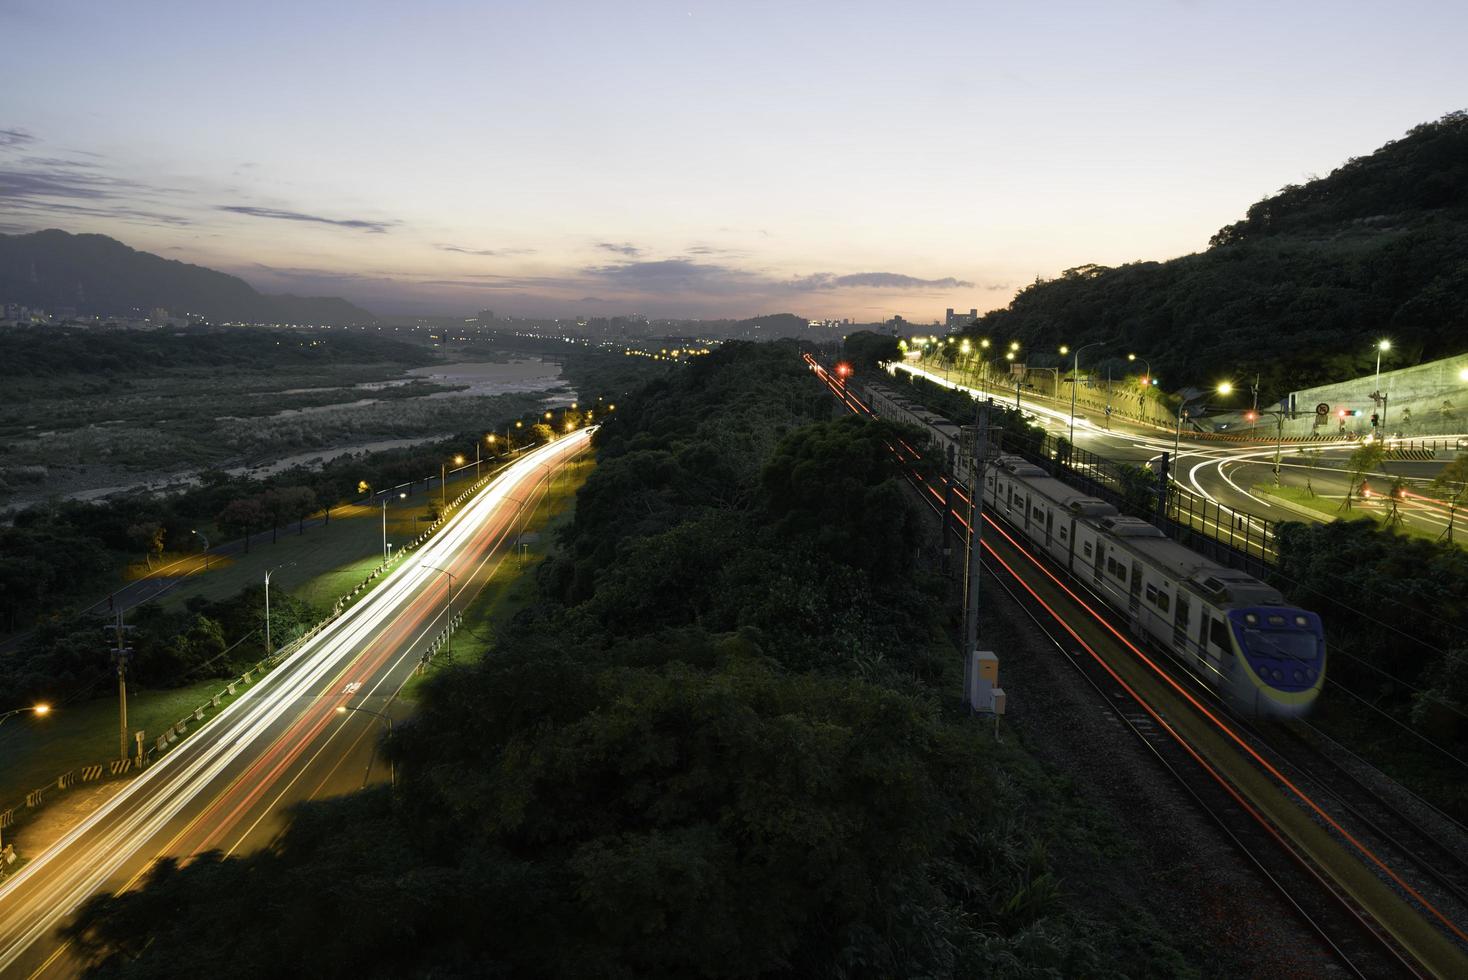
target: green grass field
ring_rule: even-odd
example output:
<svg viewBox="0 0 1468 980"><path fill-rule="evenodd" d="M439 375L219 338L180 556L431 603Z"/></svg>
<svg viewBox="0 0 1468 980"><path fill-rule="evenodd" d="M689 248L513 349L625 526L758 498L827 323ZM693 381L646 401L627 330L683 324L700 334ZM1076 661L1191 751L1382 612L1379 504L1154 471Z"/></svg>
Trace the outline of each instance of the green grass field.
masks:
<svg viewBox="0 0 1468 980"><path fill-rule="evenodd" d="M1353 520L1367 518L1384 525L1390 506L1378 496L1370 501L1355 500L1350 510L1342 510L1342 496L1313 495L1301 488L1289 486L1277 487L1271 484L1256 484L1252 489L1255 494L1276 497L1319 514L1322 521L1330 521L1338 519ZM1430 540L1443 540L1441 529L1418 526L1411 511L1403 511L1404 519L1395 526L1397 533ZM1461 539L1456 542L1461 546L1468 543Z"/></svg>
<svg viewBox="0 0 1468 980"><path fill-rule="evenodd" d="M310 526L300 535L293 526L281 528L273 545L268 536L257 535L249 552L213 561L209 570L196 572L174 589L160 602L166 608L180 608L190 597L199 596L218 601L233 596L245 587L262 583L266 572L281 565L271 576L271 590L281 589L321 607L329 607L339 596L359 584L380 561L382 553L382 511L380 505L347 505L333 510L330 524ZM437 486L429 493L421 489L405 500L391 497L387 511L387 539L396 548L412 540L432 523L430 505L440 500ZM448 482L446 497L450 500L473 482L472 467Z"/></svg>
<svg viewBox="0 0 1468 980"><path fill-rule="evenodd" d="M20 801L28 792L54 782L59 775L81 766L107 762L118 757L119 713L116 697L71 705L59 705L44 719L21 715L8 721L0 732L4 764L0 769L0 809ZM163 691L130 691L128 710L128 734L143 729L148 743L225 687L225 680L212 679L184 687Z"/></svg>

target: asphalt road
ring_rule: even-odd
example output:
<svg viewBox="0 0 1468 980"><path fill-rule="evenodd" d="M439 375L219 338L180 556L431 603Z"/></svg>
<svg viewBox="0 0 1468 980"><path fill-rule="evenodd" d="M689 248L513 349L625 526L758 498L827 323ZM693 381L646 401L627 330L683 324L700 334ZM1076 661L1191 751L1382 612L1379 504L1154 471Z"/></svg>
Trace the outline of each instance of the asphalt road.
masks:
<svg viewBox="0 0 1468 980"><path fill-rule="evenodd" d="M0 977L73 976L81 967L55 931L89 895L131 887L160 857L186 858L211 850L242 854L268 845L285 826L285 810L298 801L341 794L389 776L376 750L387 719L397 713L393 700L446 620L450 598L456 610L478 592L499 561L512 553L512 539L558 467L586 448L590 430L582 430L522 457L463 507L439 532L332 625L282 663L45 853L0 885Z"/></svg>
<svg viewBox="0 0 1468 980"><path fill-rule="evenodd" d="M1176 442L1177 452L1172 463L1173 479L1201 497L1271 521L1331 519L1336 513L1321 514L1286 503L1256 491L1256 486L1274 483L1275 446L1268 423L1259 425L1258 439L1237 443L1189 438L1186 430ZM1357 444L1323 442L1309 446L1285 443L1280 452L1279 484L1310 491L1333 505L1340 505L1353 478L1345 463ZM1109 459L1143 465L1175 449L1174 433L1114 417L1108 427L1103 419L1078 414L1073 437L1076 446ZM1423 490L1450 458L1445 454L1432 461L1388 461L1384 466L1385 473L1369 476L1368 485L1384 494L1393 476L1403 476L1409 483L1407 498L1397 502L1404 523L1439 535L1446 529L1449 517L1445 505L1426 498ZM1069 404L1026 391L1021 395L1020 407L1049 431L1067 436L1070 423ZM1388 505L1378 493L1371 500L1354 502L1357 512L1378 512ZM974 391L912 364L900 367L949 386ZM997 401L1013 406L1014 390L997 387L988 393ZM1448 435L1435 438L1449 443L1459 437Z"/></svg>

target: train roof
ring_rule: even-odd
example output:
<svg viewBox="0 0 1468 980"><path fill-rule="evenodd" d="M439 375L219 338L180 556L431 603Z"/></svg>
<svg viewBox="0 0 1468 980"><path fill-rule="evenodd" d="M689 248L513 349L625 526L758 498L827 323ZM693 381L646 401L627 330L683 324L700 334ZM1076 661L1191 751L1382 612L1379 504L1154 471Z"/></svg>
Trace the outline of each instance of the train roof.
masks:
<svg viewBox="0 0 1468 980"><path fill-rule="evenodd" d="M1000 455L996 464L1013 475L1022 477L1027 485L1054 504L1067 512L1086 517L1103 517L1119 513L1114 506L1098 498L1088 495L1064 482L1050 476L1041 468L1020 457L1011 455Z"/></svg>
<svg viewBox="0 0 1468 980"><path fill-rule="evenodd" d="M1248 573L1222 566L1167 537L1150 523L1133 516L1106 517L1094 522L1123 547L1164 571L1176 581L1185 583L1192 589L1216 604L1249 605L1280 605L1285 602L1277 590Z"/></svg>

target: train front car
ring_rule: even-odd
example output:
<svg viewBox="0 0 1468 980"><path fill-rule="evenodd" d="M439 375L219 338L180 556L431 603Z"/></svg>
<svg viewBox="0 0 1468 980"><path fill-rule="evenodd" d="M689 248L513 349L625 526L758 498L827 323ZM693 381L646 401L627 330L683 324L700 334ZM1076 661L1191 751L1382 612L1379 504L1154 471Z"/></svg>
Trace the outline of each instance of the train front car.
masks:
<svg viewBox="0 0 1468 980"><path fill-rule="evenodd" d="M1305 714L1318 696L1324 682L1326 663L1324 634L1319 616L1312 612L1285 606L1258 606L1229 609L1226 614L1234 639L1235 653L1242 668L1235 673L1234 694L1257 714L1278 717L1297 717Z"/></svg>

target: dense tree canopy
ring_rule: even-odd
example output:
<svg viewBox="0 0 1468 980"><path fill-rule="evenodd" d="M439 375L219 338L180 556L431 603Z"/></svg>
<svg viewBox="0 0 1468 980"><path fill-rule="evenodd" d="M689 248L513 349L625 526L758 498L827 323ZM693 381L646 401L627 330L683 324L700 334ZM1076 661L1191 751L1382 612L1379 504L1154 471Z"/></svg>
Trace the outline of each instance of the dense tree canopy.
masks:
<svg viewBox="0 0 1468 980"><path fill-rule="evenodd" d="M432 678L417 716L388 743L401 773L396 795L382 790L304 807L275 849L250 857L160 865L142 889L89 902L70 931L102 977L174 976L181 972L270 973L283 963L317 976L714 977L996 977L1174 975L1188 968L1130 909L1103 925L1073 915L1047 856L1046 837L1056 832L1056 799L1016 752L953 709L959 661L944 635L946 585L921 560L935 541L898 489L900 475L881 447L887 428L853 420L835 422L793 345L732 345L628 399L597 437L599 458L557 555L539 569L541 599L504 627L484 659Z"/></svg>

